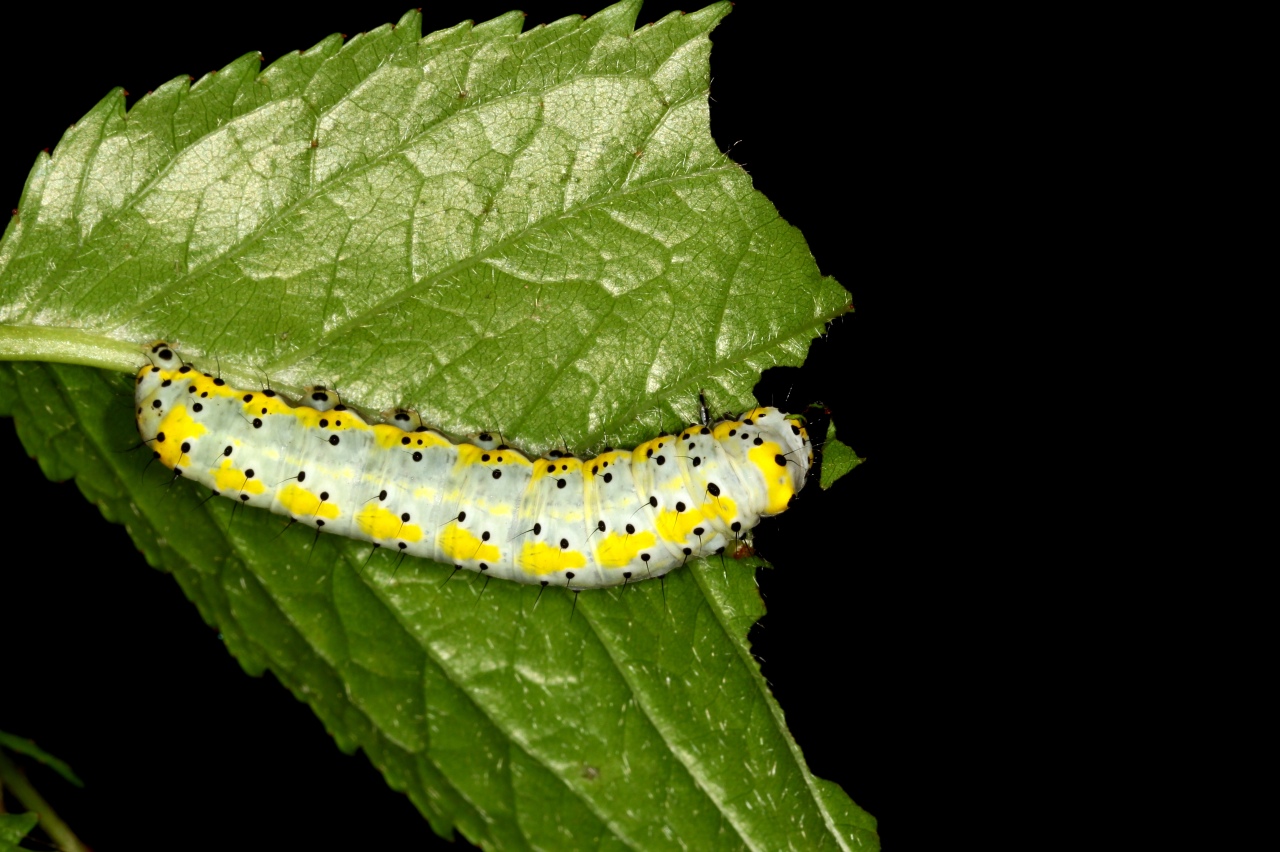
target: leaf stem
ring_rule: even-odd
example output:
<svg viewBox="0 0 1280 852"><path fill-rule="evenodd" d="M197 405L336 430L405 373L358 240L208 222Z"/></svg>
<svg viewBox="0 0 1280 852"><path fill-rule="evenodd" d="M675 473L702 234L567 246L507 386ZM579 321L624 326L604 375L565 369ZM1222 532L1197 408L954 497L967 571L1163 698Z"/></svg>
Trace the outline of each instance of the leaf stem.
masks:
<svg viewBox="0 0 1280 852"><path fill-rule="evenodd" d="M41 327L25 325L0 325L0 360L33 360L90 366L126 372L133 372L142 361L142 353L137 343L123 342L98 334L68 327Z"/></svg>
<svg viewBox="0 0 1280 852"><path fill-rule="evenodd" d="M29 811L38 815L40 825L62 852L90 852L89 848L83 844L67 825L58 816L52 807L34 788L20 769L0 749L0 779L19 802Z"/></svg>

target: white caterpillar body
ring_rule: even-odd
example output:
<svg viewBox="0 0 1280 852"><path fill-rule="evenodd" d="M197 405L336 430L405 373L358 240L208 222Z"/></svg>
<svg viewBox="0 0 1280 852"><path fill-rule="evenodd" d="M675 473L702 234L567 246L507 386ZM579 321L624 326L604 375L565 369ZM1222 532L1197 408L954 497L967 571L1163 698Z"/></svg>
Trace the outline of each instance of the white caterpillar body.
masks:
<svg viewBox="0 0 1280 852"><path fill-rule="evenodd" d="M303 524L393 550L519 582L562 585L574 589L607 587L658 577L700 556L722 552L728 541L741 538L763 518L784 511L804 483L812 461L812 447L800 420L768 407L752 409L740 419L687 427L675 435L660 436L631 450L609 450L586 461L558 452L533 460L485 435L457 443L400 412L394 419L407 425L369 424L322 389L303 405L292 405L271 390L238 390L183 363L163 342L150 348L157 365L144 366L136 378L137 425L142 438L165 466L247 506L265 508Z"/></svg>

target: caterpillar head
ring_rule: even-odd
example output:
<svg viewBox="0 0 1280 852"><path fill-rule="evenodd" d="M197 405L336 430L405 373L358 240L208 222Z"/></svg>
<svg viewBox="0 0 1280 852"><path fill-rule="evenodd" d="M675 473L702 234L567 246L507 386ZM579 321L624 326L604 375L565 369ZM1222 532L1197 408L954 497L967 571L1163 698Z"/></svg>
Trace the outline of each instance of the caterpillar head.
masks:
<svg viewBox="0 0 1280 852"><path fill-rule="evenodd" d="M758 493L762 503L758 508L761 515L773 515L784 511L804 485L813 461L812 446L801 419L787 416L774 407L759 407L744 414L741 422L747 429L740 431L740 437L751 438L744 442L744 453L751 467L758 471L763 481L764 491Z"/></svg>

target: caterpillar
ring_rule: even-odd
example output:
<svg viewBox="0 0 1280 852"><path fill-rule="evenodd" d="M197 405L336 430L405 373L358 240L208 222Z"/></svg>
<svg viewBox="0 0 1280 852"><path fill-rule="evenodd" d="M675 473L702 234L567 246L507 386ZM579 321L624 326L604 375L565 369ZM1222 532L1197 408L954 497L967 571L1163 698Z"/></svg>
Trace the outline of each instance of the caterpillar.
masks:
<svg viewBox="0 0 1280 852"><path fill-rule="evenodd" d="M770 407L756 407L739 418L692 425L672 435L661 435L630 450L607 449L588 460L555 450L533 460L486 434L457 442L423 425L416 414L398 409L387 423L369 423L323 387L313 389L302 404L294 405L273 390L242 390L184 363L167 343L150 345L150 362L136 374L137 427L143 442L164 466L246 506L265 508L318 530L367 541L378 547L522 583L557 584L574 590L609 587L659 577L699 556L721 553L766 517L786 510L804 484L814 456L802 419Z"/></svg>

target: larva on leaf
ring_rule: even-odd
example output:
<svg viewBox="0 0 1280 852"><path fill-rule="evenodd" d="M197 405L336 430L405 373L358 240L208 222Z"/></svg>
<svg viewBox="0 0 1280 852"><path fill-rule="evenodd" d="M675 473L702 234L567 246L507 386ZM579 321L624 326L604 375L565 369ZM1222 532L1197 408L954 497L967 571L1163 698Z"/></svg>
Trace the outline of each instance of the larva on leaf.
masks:
<svg viewBox="0 0 1280 852"><path fill-rule="evenodd" d="M740 540L765 517L784 512L805 482L814 458L802 420L771 407L755 407L740 418L693 425L626 450L609 450L585 460L556 450L534 460L487 434L456 442L410 417L372 425L321 388L294 405L272 390L242 390L184 363L166 342L151 345L152 359L135 377L136 422L142 439L164 466L246 506L266 509L313 528L507 580L580 589L611 587L658 577L700 556L723 553L728 544Z"/></svg>

